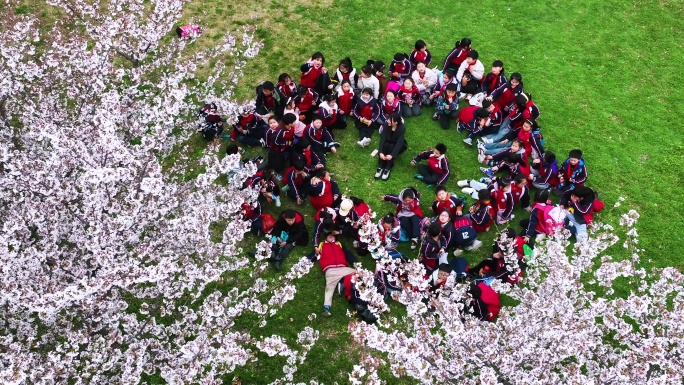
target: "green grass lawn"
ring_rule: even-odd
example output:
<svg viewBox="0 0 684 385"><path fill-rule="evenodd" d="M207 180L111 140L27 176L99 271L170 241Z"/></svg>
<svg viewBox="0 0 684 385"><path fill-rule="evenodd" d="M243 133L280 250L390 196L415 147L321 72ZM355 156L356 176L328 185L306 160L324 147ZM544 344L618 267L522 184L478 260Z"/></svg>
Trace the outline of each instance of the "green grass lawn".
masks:
<svg viewBox="0 0 684 385"><path fill-rule="evenodd" d="M684 146L681 120L684 116L682 80L684 34L679 26L684 11L677 1L529 1L458 3L449 1L375 2L340 1L240 2L215 2L206 0L189 4L187 18L199 17L209 29L197 44L209 47L225 28L232 29L244 24L256 24L266 45L257 59L251 62L237 91L240 99L252 98L257 82L274 79L283 71L298 79L298 67L315 51L324 52L328 69L334 69L341 58L349 56L358 70L369 59L381 59L388 63L395 52L410 52L416 39L426 40L434 58L432 66L440 66L456 40L469 36L487 70L494 59L504 60L506 73L522 72L526 91L532 94L541 111L540 121L548 146L562 161L571 148L583 149L588 166L590 186L600 191L609 208L596 218L616 224L620 211L611 208L619 196L642 214L639 229L644 261L656 267L683 265L678 254L684 247L684 205L679 201ZM420 117L406 120L409 150L401 156L387 183L373 180L376 159L369 156L379 137L375 136L370 148L357 148L355 127L336 134L343 145L338 154L328 156L330 168L346 194L364 198L379 215L394 210L392 205L380 202L380 196L414 184L424 194L423 205L427 212L433 193L410 178L415 172L408 163L413 155L440 142L446 142L453 172L447 187L456 192L456 180L480 177L475 150L464 145L455 129L443 132L431 118L431 107ZM321 331L321 338L295 376L296 381L346 382L346 375L355 361L359 347L351 346L345 327L349 321L342 298L335 298L333 318L308 320L309 313L320 313L324 278L316 266L314 271L299 282L299 296L277 314L264 330L262 335L279 334L292 338L307 324ZM267 383L281 376L282 361L268 358L235 372L244 383ZM493 234L484 237L487 247L466 255L472 263L485 257ZM201 140L190 144L191 151L199 151L202 145ZM308 251L302 248L289 257L294 260ZM625 254L619 246L609 251L618 257ZM403 309L393 305L391 315L400 316ZM309 217L313 214L311 208L299 208ZM517 209L515 222L525 214ZM372 269L373 262L366 260L363 265ZM414 383L408 379L391 383Z"/></svg>

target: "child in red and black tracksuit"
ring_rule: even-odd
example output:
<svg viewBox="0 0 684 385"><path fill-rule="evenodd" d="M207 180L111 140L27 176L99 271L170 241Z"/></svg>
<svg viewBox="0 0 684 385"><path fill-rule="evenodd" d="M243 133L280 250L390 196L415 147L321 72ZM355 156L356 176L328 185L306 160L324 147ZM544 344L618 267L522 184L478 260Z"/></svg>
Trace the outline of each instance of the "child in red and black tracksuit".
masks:
<svg viewBox="0 0 684 385"><path fill-rule="evenodd" d="M527 176L521 173L514 175L512 186L511 184L511 193L513 197L514 205L520 203L521 208L527 211L531 211L530 202L530 197Z"/></svg>
<svg viewBox="0 0 684 385"><path fill-rule="evenodd" d="M551 188L555 189L558 185L559 181L558 175L559 171L558 163L555 154L550 151L546 151L540 159L535 159L531 166L531 174L528 178L534 187L542 190Z"/></svg>
<svg viewBox="0 0 684 385"><path fill-rule="evenodd" d="M459 112L458 110L459 106L459 100L457 95L458 89L458 85L454 83L448 83L444 89L444 92L437 97L437 101L435 107L435 113L433 116L433 120L438 120L441 128L444 129L449 129L451 120L457 120Z"/></svg>
<svg viewBox="0 0 684 385"><path fill-rule="evenodd" d="M294 140L294 135L293 131L285 129L286 121L289 122L289 126L293 125L296 118L293 114L287 114L283 119L283 126L281 123L275 116L271 116L268 121L269 128L266 130L264 139L268 150L268 157L267 162L268 166L278 172L282 172L286 167L286 162L288 155L288 151Z"/></svg>
<svg viewBox="0 0 684 385"><path fill-rule="evenodd" d="M300 117L304 115L303 123L309 123L312 115L317 109L319 98L318 94L316 92L301 85L300 85L298 89L298 93L294 99L295 107L299 109Z"/></svg>
<svg viewBox="0 0 684 385"><path fill-rule="evenodd" d="M414 49L409 56L409 60L413 68L415 68L418 62L423 62L427 67L431 63L432 57L431 53L427 48L426 43L422 40L417 40L414 46Z"/></svg>
<svg viewBox="0 0 684 385"><path fill-rule="evenodd" d="M327 128L323 126L323 118L317 114L313 114L311 122L305 129L305 137L309 142L313 151L317 153L320 158L324 157L325 153L330 152L336 153L337 152L336 148L339 147L339 143L335 142Z"/></svg>
<svg viewBox="0 0 684 385"><path fill-rule="evenodd" d="M476 106L469 106L459 111L459 120L457 124L457 128L459 133L465 130L469 133L467 138L462 141L468 145L472 145L472 141L477 137L487 133L489 118L489 112L484 108Z"/></svg>
<svg viewBox="0 0 684 385"><path fill-rule="evenodd" d="M264 136L264 133L267 126L262 120L258 119L256 115L244 107L241 107L239 116L237 122L233 125L233 129L231 133L231 140L235 140L248 146L254 146L259 145Z"/></svg>
<svg viewBox="0 0 684 385"><path fill-rule="evenodd" d="M283 181L287 187L287 191L286 192L289 197L296 200L298 204L302 204L307 196L308 194L308 187L310 183L310 175L306 172L304 163L301 159L293 162L291 167L286 170L283 177Z"/></svg>
<svg viewBox="0 0 684 385"><path fill-rule="evenodd" d="M521 128L525 121L529 120L536 122L541 113L532 100L530 95L522 93L515 98L515 108L506 119L514 130L515 129Z"/></svg>
<svg viewBox="0 0 684 385"><path fill-rule="evenodd" d="M359 141L356 143L365 147L370 143L373 132L377 130L380 125L376 122L380 116L380 107L372 94L373 91L369 88L365 88L357 99L352 115L355 119L355 124L359 132Z"/></svg>
<svg viewBox="0 0 684 385"><path fill-rule="evenodd" d="M278 79L277 90L286 100L290 98L294 98L297 94L297 85L292 79L290 75L286 73L282 73Z"/></svg>
<svg viewBox="0 0 684 385"><path fill-rule="evenodd" d="M420 196L419 192L413 188L408 188L403 190L397 195L389 194L384 196L383 200L396 204L397 208L396 216L400 220L401 228L412 241L411 249L415 249L418 245L420 234L420 221L424 216L420 206L419 198Z"/></svg>
<svg viewBox="0 0 684 385"><path fill-rule="evenodd" d="M595 197L594 191L584 186L578 186L571 190L567 190L561 195L560 206L567 209L567 215L565 221L565 228L569 230L576 238L579 243L586 240L588 236L587 231L587 227L593 220L593 214L596 209L595 204L599 203L602 209L603 202L598 201Z"/></svg>
<svg viewBox="0 0 684 385"><path fill-rule="evenodd" d="M456 73L462 63L466 58L468 54L471 50L472 41L468 38L464 38L459 41L457 41L453 50L448 54L446 58L443 66L442 71L450 70L454 73Z"/></svg>
<svg viewBox="0 0 684 385"><path fill-rule="evenodd" d="M570 151L569 156L561 166L558 173L559 181L558 188L553 192L557 195L560 195L561 193L584 185L587 179L587 172L585 163L582 157L582 151L578 149Z"/></svg>
<svg viewBox="0 0 684 385"><path fill-rule="evenodd" d="M408 55L401 53L396 53L392 61L389 66L389 70L390 80L397 81L401 83L406 78L411 76L412 69L412 65L408 58Z"/></svg>
<svg viewBox="0 0 684 385"><path fill-rule="evenodd" d="M342 129L346 128L347 124L345 120L341 119L338 110L337 99L336 95L325 95L322 99L318 109L318 114L321 116L323 124L328 130L337 129Z"/></svg>
<svg viewBox="0 0 684 385"><path fill-rule="evenodd" d="M422 160L427 160L428 164L426 165L420 165L418 168L418 174L414 174L414 178L420 180L429 185L445 185L448 179L450 172L449 162L445 155L447 148L444 144L440 143L435 146L435 149L423 151L412 159L411 163L412 167Z"/></svg>
<svg viewBox="0 0 684 385"><path fill-rule="evenodd" d="M242 219L244 221L250 221L250 231L254 234L258 236L262 234L262 222L261 218L262 210L262 206L260 201L257 200L253 203L243 203L241 207Z"/></svg>
<svg viewBox="0 0 684 385"><path fill-rule="evenodd" d="M300 84L315 92L320 95L330 94L332 92L333 86L326 68L323 66L325 61L323 54L319 52L315 52L309 60L300 67L302 73L300 79Z"/></svg>
<svg viewBox="0 0 684 385"><path fill-rule="evenodd" d="M421 99L422 101L421 93L415 84L412 78L405 79L397 94L397 98L402 102L402 113L404 117L419 116L421 113Z"/></svg>
<svg viewBox="0 0 684 385"><path fill-rule="evenodd" d="M341 86L337 92L338 119L339 119L345 122L345 128L346 126L347 119L351 114L351 113L354 108L356 96L353 88L349 80L345 80L341 82Z"/></svg>
<svg viewBox="0 0 684 385"><path fill-rule="evenodd" d="M331 180L330 173L324 167L315 172L314 177L311 178L309 191L311 204L317 210L328 207L338 207L341 199L339 187L335 181Z"/></svg>
<svg viewBox="0 0 684 385"><path fill-rule="evenodd" d="M512 228L506 228L501 232L492 248L492 256L484 260L477 265L472 267L471 271L476 275L483 278L495 278L515 285L522 275L522 271L526 266L523 259L524 255L523 245L524 241L522 237L516 234ZM504 253L509 251L513 252L517 258L520 270L515 274L507 269Z"/></svg>
<svg viewBox="0 0 684 385"><path fill-rule="evenodd" d="M428 229L427 235L422 242L419 255L419 258L425 267L429 275L438 267L440 263L447 263L447 255L446 248L448 244L445 238L442 234L439 223L432 223Z"/></svg>
<svg viewBox="0 0 684 385"><path fill-rule="evenodd" d="M507 178L502 179L498 178L496 182L489 188L492 196L496 202L496 207L497 211L496 222L501 225L510 221L513 217L514 200L511 191L511 179Z"/></svg>
<svg viewBox="0 0 684 385"><path fill-rule="evenodd" d="M517 96L524 92L522 77L520 73L513 73L509 81L501 85L496 89L491 92L487 99L495 102L502 111L507 115L514 107L514 101Z"/></svg>
<svg viewBox="0 0 684 385"><path fill-rule="evenodd" d="M381 101L380 106L380 116L377 122L381 125L385 123L393 114L399 114L401 117L401 108L402 108L400 100L396 97L396 93L391 90L387 90L384 96Z"/></svg>
<svg viewBox="0 0 684 385"><path fill-rule="evenodd" d="M462 211L465 204L465 202L456 196L448 193L445 187L440 185L436 187L435 192L435 199L432 204L431 208L434 213L438 214L445 210L449 212L452 217L458 216L462 215Z"/></svg>
<svg viewBox="0 0 684 385"><path fill-rule="evenodd" d="M492 65L491 71L483 78L482 83L482 92L484 92L486 96L489 96L497 89L508 82L508 81L505 75L504 64L501 60L495 60Z"/></svg>
<svg viewBox="0 0 684 385"><path fill-rule="evenodd" d="M256 172L253 176L245 181L243 187L248 187L259 191L258 200L262 202L275 202L277 208L280 206L280 188L276 179L272 172L269 169Z"/></svg>
<svg viewBox="0 0 684 385"><path fill-rule="evenodd" d="M294 146L293 151L291 155L291 162L293 163L300 159L304 164L305 169L308 173L312 173L314 170L325 167L325 161L319 158L318 154L311 149L310 142L305 138L301 138Z"/></svg>
<svg viewBox="0 0 684 385"><path fill-rule="evenodd" d="M491 202L492 196L490 190L486 189L478 190L478 200L475 205L471 206L469 216L472 224L476 231L479 233L488 231L496 215L496 211Z"/></svg>
<svg viewBox="0 0 684 385"><path fill-rule="evenodd" d="M270 261L274 263L276 270L280 270L280 266L286 257L290 254L294 247L298 245L302 246L307 244L309 239L308 231L305 224L303 215L293 209L288 209L283 212L277 220L271 233L273 246Z"/></svg>

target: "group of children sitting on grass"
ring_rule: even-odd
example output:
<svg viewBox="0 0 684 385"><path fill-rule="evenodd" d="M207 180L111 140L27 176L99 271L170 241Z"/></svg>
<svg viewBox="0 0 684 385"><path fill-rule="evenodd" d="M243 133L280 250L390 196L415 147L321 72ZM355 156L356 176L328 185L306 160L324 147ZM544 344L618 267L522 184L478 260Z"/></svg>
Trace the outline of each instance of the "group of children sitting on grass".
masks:
<svg viewBox="0 0 684 385"><path fill-rule="evenodd" d="M395 257L405 259L396 249L398 241L409 241L418 254L434 289L440 288L449 274L480 279L497 278L514 284L520 276L513 277L503 261L503 251L512 246L524 268L525 245L531 249L540 238L565 226L580 242L587 237L586 226L603 206L592 189L585 187L587 172L582 151L573 149L560 165L555 154L547 149L538 122L540 113L530 94L524 92L521 73L506 76L503 62L495 60L488 74L468 38L458 41L440 68L430 68L432 56L423 41L419 40L410 54L397 53L387 67L383 61L369 61L357 71L349 58L342 59L334 71L327 71L323 54L317 52L300 68L299 85L286 73L281 74L276 83L265 81L258 86L254 108L242 108L232 127L226 126L215 105L207 104L200 110L200 130L207 140L223 138L249 146L267 147L267 158L257 159L259 171L244 183L244 187L259 190L259 201L243 205L243 218L251 222L254 234L269 233L273 243L271 260L277 270L295 245L313 244L312 259L317 258L326 277L324 314L329 316L333 292L340 282L346 296L363 313L363 303L353 295L355 254L338 242L338 237L348 237L358 255L368 255L368 245L360 241L359 229L370 208L361 198L344 198L326 166L327 153L336 153L340 145L334 138L334 131L352 124L359 130L358 146L370 145L375 132L379 132L378 163L375 178L386 180L401 153L407 149L405 119L420 115L426 107L434 106L434 118L443 130L455 125L466 146L474 147L483 177L476 180L460 180L455 183L477 202L468 208L465 199L449 192L450 165L445 144L439 143L411 159L410 164L418 166L415 178L436 189L430 216L424 214L420 205L420 194L414 187L383 196L384 200L397 206L395 213L382 216L377 225L384 247ZM460 255L482 246L476 235L490 230L492 224L509 226L516 204L531 214L521 222L522 231L507 227L499 235L489 258L471 269ZM264 203L280 206L283 192L299 205L309 202L316 211L312 237L308 232L303 215L292 209L284 210L277 219L262 211ZM477 283L471 290L473 311L482 319L494 319L497 294ZM379 269L378 286L388 293L392 291L393 283ZM242 149L232 142L227 149L228 154L238 153ZM549 199L550 194L560 195L560 205L553 205ZM447 256L450 251L458 258L449 261ZM535 187L534 199L530 198L530 187Z"/></svg>

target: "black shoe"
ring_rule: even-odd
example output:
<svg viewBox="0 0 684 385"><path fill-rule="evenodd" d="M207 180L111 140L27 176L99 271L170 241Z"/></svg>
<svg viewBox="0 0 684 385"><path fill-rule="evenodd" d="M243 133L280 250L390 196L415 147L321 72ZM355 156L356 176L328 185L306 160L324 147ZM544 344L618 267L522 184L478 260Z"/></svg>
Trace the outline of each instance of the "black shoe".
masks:
<svg viewBox="0 0 684 385"><path fill-rule="evenodd" d="M375 179L379 179L381 176L383 172L383 169L381 168L377 168L376 173L374 175Z"/></svg>

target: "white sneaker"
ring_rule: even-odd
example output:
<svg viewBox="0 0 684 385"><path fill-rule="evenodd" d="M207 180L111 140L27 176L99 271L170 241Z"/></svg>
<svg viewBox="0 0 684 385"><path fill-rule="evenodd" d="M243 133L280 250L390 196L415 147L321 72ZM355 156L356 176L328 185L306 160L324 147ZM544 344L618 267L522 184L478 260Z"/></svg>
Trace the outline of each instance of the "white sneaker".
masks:
<svg viewBox="0 0 684 385"><path fill-rule="evenodd" d="M511 220L515 218L515 215L513 214L511 214L510 218Z"/></svg>
<svg viewBox="0 0 684 385"><path fill-rule="evenodd" d="M477 146L478 150L484 152L486 149L485 144L486 143L477 138Z"/></svg>
<svg viewBox="0 0 684 385"><path fill-rule="evenodd" d="M279 197L276 197L274 201L275 202L275 206L278 207L282 206L281 205L281 202Z"/></svg>
<svg viewBox="0 0 684 385"><path fill-rule="evenodd" d="M461 249L455 249L453 253L454 256L458 256L457 257L462 255L464 251Z"/></svg>
<svg viewBox="0 0 684 385"><path fill-rule="evenodd" d="M479 240L475 240L471 246L466 247L466 250L471 251L475 250L482 246L483 244L483 242Z"/></svg>
<svg viewBox="0 0 684 385"><path fill-rule="evenodd" d="M463 140L463 142L470 146L472 146L472 140L471 138L467 138Z"/></svg>
<svg viewBox="0 0 684 385"><path fill-rule="evenodd" d="M461 180L457 182L458 187L469 187L469 180Z"/></svg>
<svg viewBox="0 0 684 385"><path fill-rule="evenodd" d="M412 238L411 241L411 249L416 249L418 245L419 241L418 243L418 238Z"/></svg>
<svg viewBox="0 0 684 385"><path fill-rule="evenodd" d="M459 100L462 100L466 98L467 94L464 93L460 93L459 96Z"/></svg>
<svg viewBox="0 0 684 385"><path fill-rule="evenodd" d="M484 163L485 159L485 154L483 152L479 152L478 155L478 163Z"/></svg>
<svg viewBox="0 0 684 385"><path fill-rule="evenodd" d="M462 192L470 195L471 194L475 192L475 189L470 187L466 187L461 190Z"/></svg>
<svg viewBox="0 0 684 385"><path fill-rule="evenodd" d="M541 242L544 238L545 240L546 235L544 234L537 234L535 238L535 242Z"/></svg>
<svg viewBox="0 0 684 385"><path fill-rule="evenodd" d="M365 139L366 138L362 139L356 142L357 144L358 145L362 147L366 147L364 145L364 141Z"/></svg>
<svg viewBox="0 0 684 385"><path fill-rule="evenodd" d="M493 140L489 138L485 137L482 137L482 141L486 144L490 144L493 143Z"/></svg>
<svg viewBox="0 0 684 385"><path fill-rule="evenodd" d="M376 173L374 175L375 178L380 178L382 174L383 170L382 168L377 168Z"/></svg>
<svg viewBox="0 0 684 385"><path fill-rule="evenodd" d="M364 147L368 146L371 142L371 138L364 138L363 143L363 147Z"/></svg>

